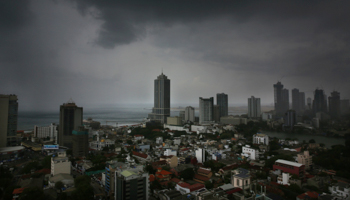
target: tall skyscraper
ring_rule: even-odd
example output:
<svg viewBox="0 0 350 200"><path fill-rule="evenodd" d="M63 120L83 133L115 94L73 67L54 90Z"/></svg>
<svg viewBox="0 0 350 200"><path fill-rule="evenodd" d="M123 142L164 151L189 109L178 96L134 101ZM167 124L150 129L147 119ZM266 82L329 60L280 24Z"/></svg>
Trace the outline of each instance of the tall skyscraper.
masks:
<svg viewBox="0 0 350 200"><path fill-rule="evenodd" d="M327 110L327 105L325 99L324 91L321 89L316 89L314 93L314 98L312 108L313 106L313 111L316 115L317 112L326 112Z"/></svg>
<svg viewBox="0 0 350 200"><path fill-rule="evenodd" d="M299 94L300 94L298 89L294 88L293 90L292 88L292 109L296 111L297 112L301 111L300 110L300 98Z"/></svg>
<svg viewBox="0 0 350 200"><path fill-rule="evenodd" d="M220 106L218 105L214 105L213 114L213 120L216 122L220 122Z"/></svg>
<svg viewBox="0 0 350 200"><path fill-rule="evenodd" d="M274 98L275 110L276 116L281 117L283 116L285 112L289 109L289 92L287 89L283 89L283 84L282 86L281 82L277 82L277 83L273 85L274 89Z"/></svg>
<svg viewBox="0 0 350 200"><path fill-rule="evenodd" d="M305 104L306 106L305 99L305 93L303 92L299 92L299 99L300 111L304 111L305 109Z"/></svg>
<svg viewBox="0 0 350 200"><path fill-rule="evenodd" d="M288 110L285 114L283 120L284 118L284 127L289 127L290 129L294 129L293 128L296 123L296 112L293 110Z"/></svg>
<svg viewBox="0 0 350 200"><path fill-rule="evenodd" d="M217 105L220 106L220 111L219 116L220 116L219 118L223 116L228 116L228 95L224 93L218 93L217 96Z"/></svg>
<svg viewBox="0 0 350 200"><path fill-rule="evenodd" d="M185 118L184 118L186 122L189 121L194 122L195 120L195 109L193 107L189 106L185 108Z"/></svg>
<svg viewBox="0 0 350 200"><path fill-rule="evenodd" d="M200 97L199 100L199 123L201 124L207 122L212 122L214 120L213 117L213 108L214 110L213 101L213 97L207 98L207 99Z"/></svg>
<svg viewBox="0 0 350 200"><path fill-rule="evenodd" d="M309 110L313 109L312 108L312 100L309 96L307 99L307 105Z"/></svg>
<svg viewBox="0 0 350 200"><path fill-rule="evenodd" d="M344 99L340 101L341 113L341 115L350 113L350 100L348 99Z"/></svg>
<svg viewBox="0 0 350 200"><path fill-rule="evenodd" d="M73 146L73 150L72 152L74 157L84 157L88 156L89 148L89 143L88 130L83 127L85 126L81 126L80 128L79 126L79 130L73 130L72 134L73 134L72 138Z"/></svg>
<svg viewBox="0 0 350 200"><path fill-rule="evenodd" d="M339 112L341 111L340 104L340 93L336 91L334 91L332 92L330 97L328 97L329 109L329 113L332 118L339 118L341 113Z"/></svg>
<svg viewBox="0 0 350 200"><path fill-rule="evenodd" d="M256 98L253 96L250 97L252 98L248 98L248 117L251 118L260 118L261 112L261 107L260 98Z"/></svg>
<svg viewBox="0 0 350 200"><path fill-rule="evenodd" d="M73 130L78 130L81 125L82 127L83 115L83 108L81 107L77 107L77 105L71 99L67 102L60 106L60 113L58 142L60 146L65 146L71 148L72 148L73 144L72 137L73 133Z"/></svg>
<svg viewBox="0 0 350 200"><path fill-rule="evenodd" d="M17 129L18 107L18 103L17 101L18 99L16 95L6 95L0 94L0 147L15 146L17 142L16 139Z"/></svg>
<svg viewBox="0 0 350 200"><path fill-rule="evenodd" d="M148 116L149 119L163 123L166 123L166 119L170 116L170 79L166 78L168 77L162 73L162 74L157 77L158 78L154 80L154 106L151 113Z"/></svg>

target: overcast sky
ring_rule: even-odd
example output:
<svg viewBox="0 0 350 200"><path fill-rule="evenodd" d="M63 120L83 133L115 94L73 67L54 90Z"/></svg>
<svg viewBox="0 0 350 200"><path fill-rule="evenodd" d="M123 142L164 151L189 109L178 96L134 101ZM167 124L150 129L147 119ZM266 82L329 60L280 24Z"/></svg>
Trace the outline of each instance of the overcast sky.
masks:
<svg viewBox="0 0 350 200"><path fill-rule="evenodd" d="M339 91L342 99L350 99L350 11L350 1L225 1L165 0L161 1L143 0L135 1L75 0L59 1L37 0L4 0L0 4L0 94L18 94L20 109L56 109L71 98L80 106L86 107L100 105L138 103L153 103L154 79L163 71L171 80L171 103L197 105L199 97L216 97L216 93L226 92L232 105L245 104L250 96L260 97L262 104L273 104L273 84L280 80L287 89L297 88L306 93L306 97L312 97L315 88L323 88L328 96L333 89Z"/></svg>

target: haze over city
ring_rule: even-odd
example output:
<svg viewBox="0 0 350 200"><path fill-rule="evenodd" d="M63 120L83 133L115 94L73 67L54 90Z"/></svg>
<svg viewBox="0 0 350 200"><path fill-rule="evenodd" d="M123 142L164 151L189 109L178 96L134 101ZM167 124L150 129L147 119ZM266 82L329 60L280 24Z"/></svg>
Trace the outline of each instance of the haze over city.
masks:
<svg viewBox="0 0 350 200"><path fill-rule="evenodd" d="M106 104L153 103L153 80L163 71L171 81L171 104L187 104L198 105L198 97L215 97L216 93L226 92L230 105L246 105L248 97L253 95L260 98L263 105L273 105L273 84L279 81L290 90L297 88L305 93L305 97L313 97L313 91L317 88L323 88L328 96L334 90L339 91L341 99L350 99L350 94L349 39L350 24L349 1L291 1L287 2L275 1L264 2L258 1L206 1L146 1L130 1L124 2L87 0L59 1L1 1L0 12L0 77L1 93L18 95L20 110L48 109L57 110L59 105L71 98L80 106L86 107Z"/></svg>

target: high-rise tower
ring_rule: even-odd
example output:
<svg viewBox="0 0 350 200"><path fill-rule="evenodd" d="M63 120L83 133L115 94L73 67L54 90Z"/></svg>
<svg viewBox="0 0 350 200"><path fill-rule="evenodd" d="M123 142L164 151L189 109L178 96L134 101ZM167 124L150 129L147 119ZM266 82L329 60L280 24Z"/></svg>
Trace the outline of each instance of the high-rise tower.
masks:
<svg viewBox="0 0 350 200"><path fill-rule="evenodd" d="M326 103L324 91L321 89L316 89L314 93L314 97L313 104L312 103L313 110L315 114L318 112L326 112L327 110L327 105Z"/></svg>
<svg viewBox="0 0 350 200"><path fill-rule="evenodd" d="M217 105L220 106L219 109L220 110L219 113L219 118L223 116L228 116L228 95L224 93L218 93L217 96Z"/></svg>
<svg viewBox="0 0 350 200"><path fill-rule="evenodd" d="M82 127L83 115L83 108L81 107L77 107L77 106L71 99L67 102L60 106L60 113L59 128L59 132L58 141L59 145L64 146L71 148L72 148L73 144L72 137L73 136L72 131L74 130L78 130L81 125Z"/></svg>
<svg viewBox="0 0 350 200"><path fill-rule="evenodd" d="M252 98L248 98L248 117L251 118L259 118L261 114L261 107L260 98L256 98L253 96L250 97Z"/></svg>
<svg viewBox="0 0 350 200"><path fill-rule="evenodd" d="M0 94L0 148L2 147L11 146L15 146L16 144L17 125L18 111L18 104L17 100L18 100L16 95L4 95Z"/></svg>
<svg viewBox="0 0 350 200"><path fill-rule="evenodd" d="M334 91L332 92L330 97L328 97L329 109L329 113L332 118L336 118L340 117L340 110L341 112L340 107L340 93L336 91Z"/></svg>
<svg viewBox="0 0 350 200"><path fill-rule="evenodd" d="M277 83L273 85L274 89L274 102L275 112L278 117L282 117L287 110L289 110L289 93L288 89L283 89L283 84L282 86L281 82L277 82Z"/></svg>
<svg viewBox="0 0 350 200"><path fill-rule="evenodd" d="M212 122L214 120L213 115L214 108L213 101L213 97L207 98L207 99L200 97L199 100L199 123L201 124L207 122Z"/></svg>
<svg viewBox="0 0 350 200"><path fill-rule="evenodd" d="M157 77L158 78L154 80L154 106L151 113L148 115L149 119L157 121L159 121L162 123L166 123L167 117L171 116L170 115L170 79L166 78L168 77L162 73L162 74Z"/></svg>

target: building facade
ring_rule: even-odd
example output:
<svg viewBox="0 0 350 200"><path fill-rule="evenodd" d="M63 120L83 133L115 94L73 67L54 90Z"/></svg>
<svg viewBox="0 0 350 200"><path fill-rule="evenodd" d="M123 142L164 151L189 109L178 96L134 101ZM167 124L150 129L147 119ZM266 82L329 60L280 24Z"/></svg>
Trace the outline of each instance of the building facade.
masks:
<svg viewBox="0 0 350 200"><path fill-rule="evenodd" d="M187 123L187 121L194 122L195 120L195 109L193 107L189 106L185 108L185 118L184 118Z"/></svg>
<svg viewBox="0 0 350 200"><path fill-rule="evenodd" d="M177 116L173 117L167 117L167 124L170 125L174 125L178 126L182 125L182 118Z"/></svg>
<svg viewBox="0 0 350 200"><path fill-rule="evenodd" d="M248 117L251 118L260 118L261 116L261 105L260 98L256 98L253 96L250 97L252 98L248 98Z"/></svg>
<svg viewBox="0 0 350 200"><path fill-rule="evenodd" d="M54 176L61 173L64 174L71 174L71 162L70 162L68 157L66 156L66 152L58 152L58 153L57 157L52 157L51 160L51 175Z"/></svg>
<svg viewBox="0 0 350 200"><path fill-rule="evenodd" d="M72 138L73 144L73 150L72 152L74 157L84 157L88 156L89 150L89 141L88 132L84 127L80 127L79 130L73 130L72 134L73 134Z"/></svg>
<svg viewBox="0 0 350 200"><path fill-rule="evenodd" d="M58 142L60 146L65 146L69 148L72 148L73 144L72 142L72 138L73 134L72 135L73 130L78 130L81 125L82 127L83 115L83 108L78 106L71 100L66 103L60 106L60 113Z"/></svg>
<svg viewBox="0 0 350 200"><path fill-rule="evenodd" d="M17 101L18 99L16 95L6 95L0 94L0 147L16 146L17 142L16 136L17 132L18 108L18 103Z"/></svg>
<svg viewBox="0 0 350 200"><path fill-rule="evenodd" d="M336 91L333 91L330 97L328 97L329 111L330 116L335 119L339 118L341 114L340 105L340 93Z"/></svg>
<svg viewBox="0 0 350 200"><path fill-rule="evenodd" d="M218 93L217 96L217 105L220 106L220 111L219 116L220 116L219 118L223 116L228 116L228 95L224 93Z"/></svg>
<svg viewBox="0 0 350 200"><path fill-rule="evenodd" d="M154 80L154 106L151 113L147 117L151 120L158 121L161 123L166 123L167 117L171 116L170 115L170 79L166 78L168 77L162 73L162 74L157 77L158 78Z"/></svg>
<svg viewBox="0 0 350 200"><path fill-rule="evenodd" d="M314 113L323 112L327 112L327 103L325 99L325 95L323 90L321 89L316 89L314 93L314 99L312 104L313 110Z"/></svg>
<svg viewBox="0 0 350 200"><path fill-rule="evenodd" d="M297 159L298 163L299 163L303 165L305 165L305 169L308 170L311 168L312 164L312 157L309 153L309 151L305 151L302 153L297 155Z"/></svg>
<svg viewBox="0 0 350 200"><path fill-rule="evenodd" d="M280 170L283 172L284 172L296 175L302 180L305 178L305 165L298 163L285 160L279 159L277 161L276 159L274 166L273 164L273 169L274 171L279 169Z"/></svg>
<svg viewBox="0 0 350 200"><path fill-rule="evenodd" d="M253 136L253 144L258 144L269 145L269 139L268 135L259 133L255 134Z"/></svg>
<svg viewBox="0 0 350 200"><path fill-rule="evenodd" d="M280 83L282 82L277 82L277 83L273 85L274 89L274 103L275 113L277 117L281 117L289 108L289 93L287 89L283 89L284 86Z"/></svg>
<svg viewBox="0 0 350 200"><path fill-rule="evenodd" d="M214 118L213 117L213 112L214 108L213 101L213 97L207 98L207 99L200 97L199 100L199 122L200 124L204 123L213 122Z"/></svg>
<svg viewBox="0 0 350 200"><path fill-rule="evenodd" d="M205 151L206 153L205 149L201 148L197 149L195 152L196 158L199 164L200 163L204 163L206 160L206 158Z"/></svg>
<svg viewBox="0 0 350 200"><path fill-rule="evenodd" d="M55 142L56 145L57 141L57 133L58 133L57 129L57 125L55 123L51 123L49 126L45 127L40 127L35 125L34 128L34 137L41 138L50 138L50 140Z"/></svg>

